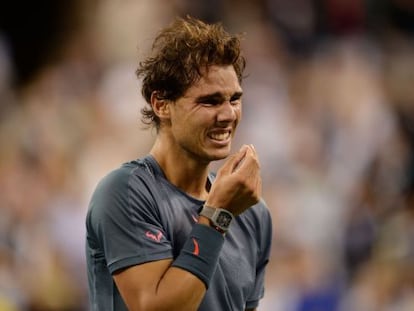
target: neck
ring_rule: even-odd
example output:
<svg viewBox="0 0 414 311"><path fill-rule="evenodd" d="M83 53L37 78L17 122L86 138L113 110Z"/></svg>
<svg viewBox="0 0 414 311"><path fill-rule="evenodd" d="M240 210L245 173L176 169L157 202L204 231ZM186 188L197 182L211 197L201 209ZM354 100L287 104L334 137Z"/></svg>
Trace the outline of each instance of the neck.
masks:
<svg viewBox="0 0 414 311"><path fill-rule="evenodd" d="M208 192L206 187L208 176L209 163L201 163L189 154L180 148L175 144L171 144L169 139L161 139L159 134L150 152L150 153L157 161L164 173L168 181L191 196L204 201L207 197Z"/></svg>

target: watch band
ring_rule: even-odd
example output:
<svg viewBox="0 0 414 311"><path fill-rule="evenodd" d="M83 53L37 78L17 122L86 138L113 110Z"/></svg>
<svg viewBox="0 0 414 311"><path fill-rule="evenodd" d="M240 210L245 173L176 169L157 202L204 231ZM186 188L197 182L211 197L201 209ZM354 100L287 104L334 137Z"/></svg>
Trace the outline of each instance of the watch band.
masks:
<svg viewBox="0 0 414 311"><path fill-rule="evenodd" d="M207 205L202 205L199 211L199 214L206 217L210 219L212 218L217 209L217 208L212 207Z"/></svg>
<svg viewBox="0 0 414 311"><path fill-rule="evenodd" d="M209 219L214 228L218 231L223 234L227 232L229 228L230 223L234 217L232 213L227 210L219 208L216 208L205 205L202 205L198 214L205 217ZM223 217L219 216L223 216L223 214L226 219L227 220L223 222Z"/></svg>

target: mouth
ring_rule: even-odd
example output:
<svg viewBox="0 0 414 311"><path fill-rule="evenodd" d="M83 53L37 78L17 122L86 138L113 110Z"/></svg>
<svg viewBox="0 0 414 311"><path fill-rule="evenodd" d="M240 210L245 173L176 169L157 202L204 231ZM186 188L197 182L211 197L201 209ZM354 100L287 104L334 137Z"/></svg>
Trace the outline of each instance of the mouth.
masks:
<svg viewBox="0 0 414 311"><path fill-rule="evenodd" d="M220 130L222 131L217 131L211 132L207 135L210 139L217 143L224 144L226 144L230 142L231 138L231 131L229 130Z"/></svg>

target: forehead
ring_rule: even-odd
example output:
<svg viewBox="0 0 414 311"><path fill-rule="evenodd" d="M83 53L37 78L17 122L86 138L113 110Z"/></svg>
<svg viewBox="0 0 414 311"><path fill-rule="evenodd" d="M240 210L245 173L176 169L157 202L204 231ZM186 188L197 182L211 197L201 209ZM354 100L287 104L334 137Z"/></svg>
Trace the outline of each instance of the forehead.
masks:
<svg viewBox="0 0 414 311"><path fill-rule="evenodd" d="M216 93L220 93L224 95L228 95L230 96L237 92L243 92L239 82L235 71L233 66L212 66L207 69L201 71L202 74L200 79L189 88L184 95L184 97L192 97Z"/></svg>

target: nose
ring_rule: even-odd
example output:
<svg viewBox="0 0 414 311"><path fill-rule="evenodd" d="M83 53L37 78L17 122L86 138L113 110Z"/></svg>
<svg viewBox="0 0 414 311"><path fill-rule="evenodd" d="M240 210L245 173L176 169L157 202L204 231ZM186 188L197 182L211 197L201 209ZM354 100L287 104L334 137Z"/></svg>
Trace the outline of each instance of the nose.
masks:
<svg viewBox="0 0 414 311"><path fill-rule="evenodd" d="M227 122L231 122L235 121L238 117L240 113L240 105L234 105L229 101L227 100L220 104L218 108L217 119L218 122L223 122L223 123Z"/></svg>

